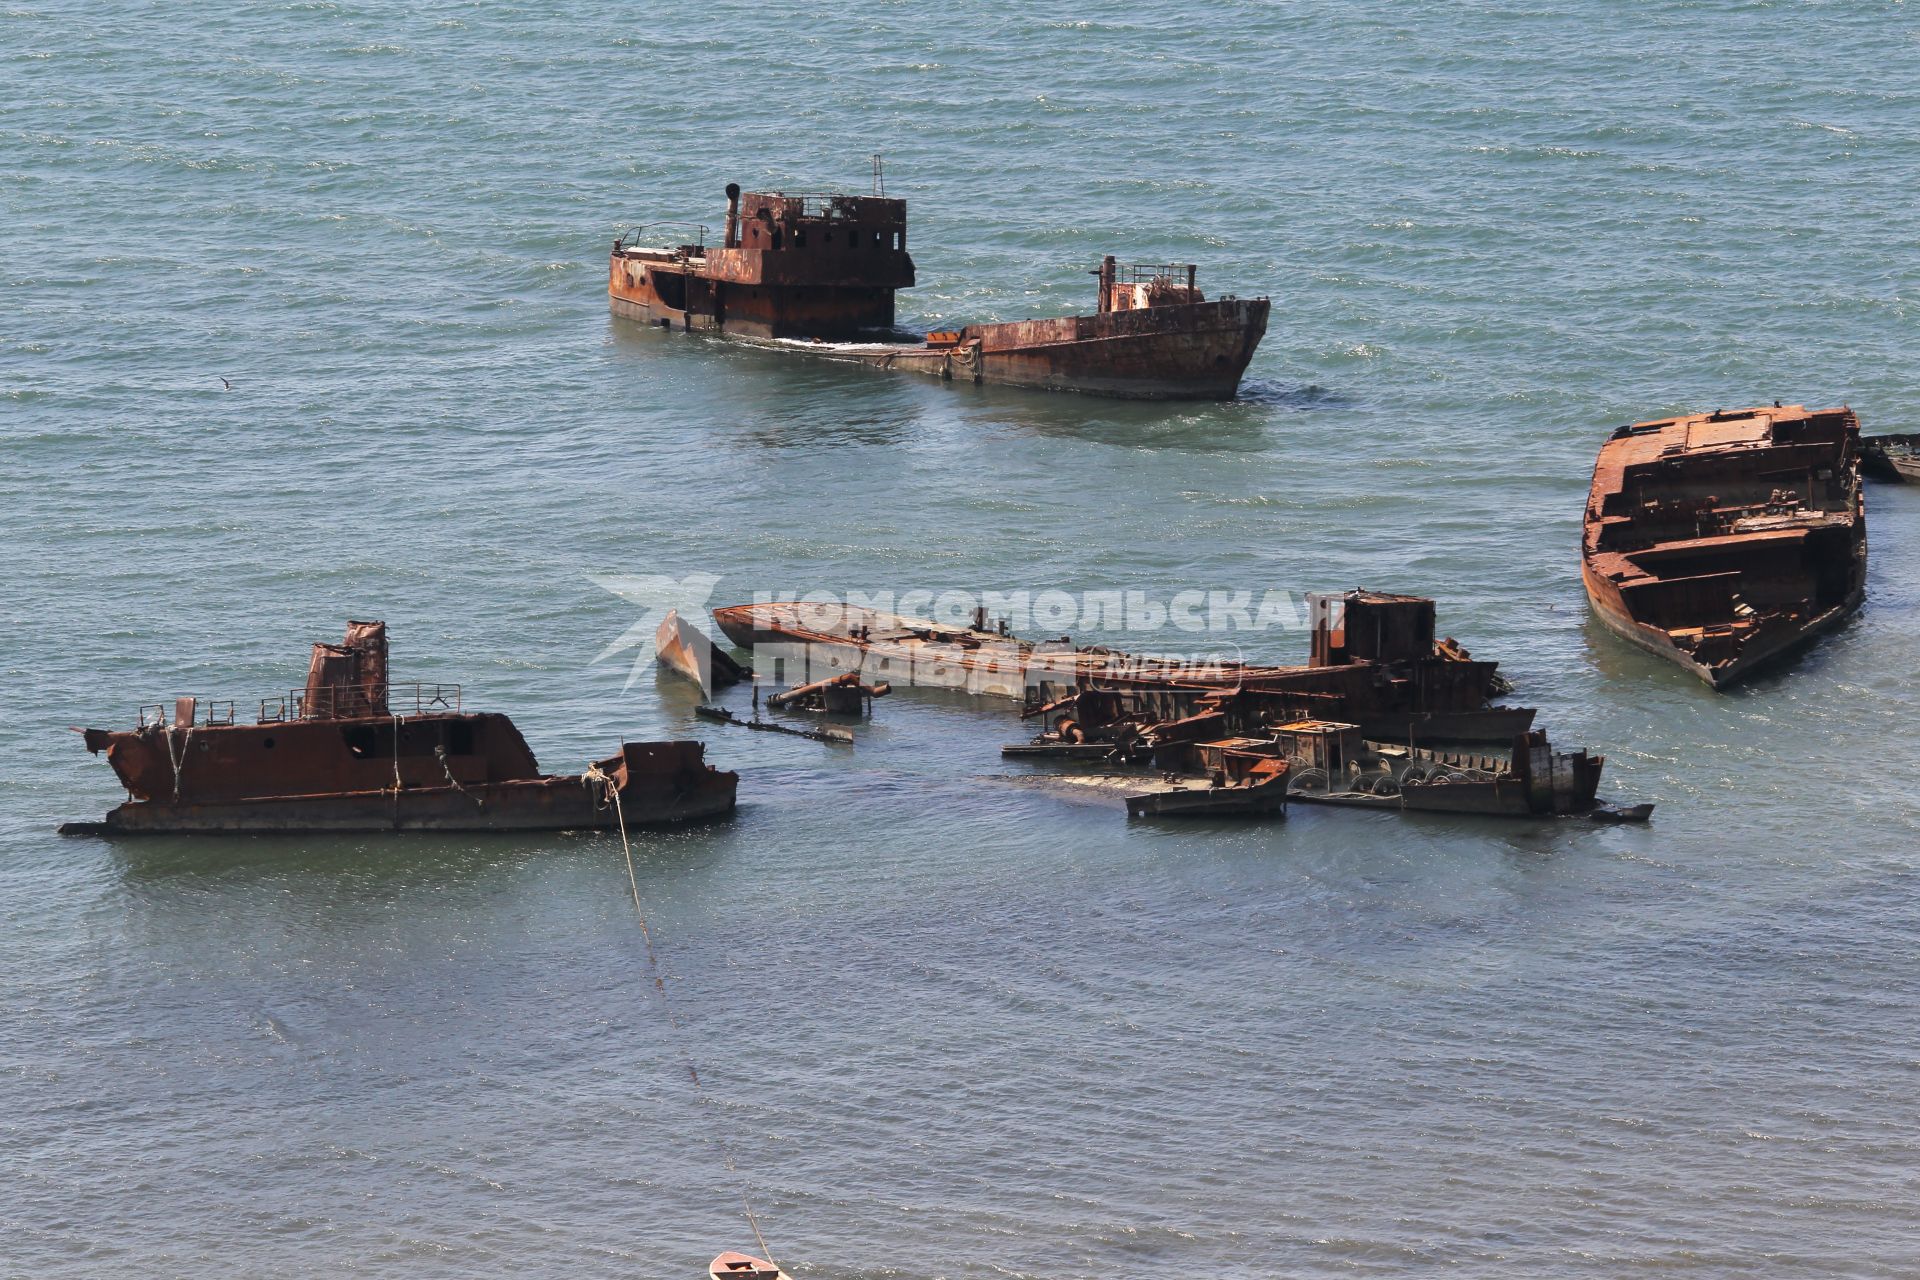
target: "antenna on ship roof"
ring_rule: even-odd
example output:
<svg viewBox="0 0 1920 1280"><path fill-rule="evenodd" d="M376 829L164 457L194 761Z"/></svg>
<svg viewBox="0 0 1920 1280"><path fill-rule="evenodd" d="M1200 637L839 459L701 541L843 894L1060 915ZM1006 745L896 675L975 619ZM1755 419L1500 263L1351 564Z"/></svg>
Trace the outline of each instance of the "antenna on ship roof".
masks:
<svg viewBox="0 0 1920 1280"><path fill-rule="evenodd" d="M883 173L884 162L881 154L876 153L871 156L872 166L872 195L885 196Z"/></svg>

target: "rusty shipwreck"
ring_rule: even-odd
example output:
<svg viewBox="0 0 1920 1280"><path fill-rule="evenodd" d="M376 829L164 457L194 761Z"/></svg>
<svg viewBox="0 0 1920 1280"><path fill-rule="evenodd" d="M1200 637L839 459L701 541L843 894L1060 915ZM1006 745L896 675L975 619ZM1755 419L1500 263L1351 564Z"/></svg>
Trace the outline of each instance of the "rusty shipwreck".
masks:
<svg viewBox="0 0 1920 1280"><path fill-rule="evenodd" d="M642 226L614 241L609 264L609 304L616 315L671 329L712 331L827 357L962 382L989 383L1147 399L1225 399L1234 396L1268 322L1268 298L1204 298L1192 264L1122 265L1109 255L1098 268L1097 310L1089 315L966 325L903 342L895 326L895 292L915 284L915 267L907 248L906 201L881 195L746 193L730 183L723 243L711 247L701 226L690 242L655 246L640 243L671 223Z"/></svg>
<svg viewBox="0 0 1920 1280"><path fill-rule="evenodd" d="M1535 709L1491 705L1507 687L1496 662L1477 660L1449 638L1437 637L1435 603L1429 598L1358 590L1309 596L1312 624L1308 664L1273 666L1221 655L1174 656L1133 654L1098 645L1076 645L1068 637L1039 642L1020 639L979 609L967 627L882 612L855 605L815 606L801 600L718 607L713 618L729 641L754 652L757 669L777 683L853 670L900 687L936 687L1020 700L1032 715L1068 715L1071 706L1116 722L1137 708L1163 721L1186 715L1199 698L1236 691L1355 720L1372 734L1402 739L1506 742L1531 727Z"/></svg>
<svg viewBox="0 0 1920 1280"><path fill-rule="evenodd" d="M1582 577L1595 613L1608 628L1642 648L1673 661L1716 688L1727 688L1806 644L1856 611L1863 602L1867 552L1857 419L1847 407L1818 411L1780 405L1648 421L1618 429L1598 455L1585 518Z"/></svg>
<svg viewBox="0 0 1920 1280"><path fill-rule="evenodd" d="M1059 640L1029 643L977 608L968 625L958 626L851 605L784 601L718 608L713 618L730 641L752 651L757 671L777 682L833 674L1016 699L1023 720L1039 722L1037 736L1002 748L1003 758L1050 770L1062 792L1122 797L1133 815L1281 814L1290 799L1351 807L1531 818L1585 816L1604 821L1644 821L1652 805L1616 806L1597 796L1606 758L1583 750L1557 751L1533 725L1535 709L1495 704L1510 688L1495 662L1479 659L1436 631L1436 604L1426 597L1357 590L1310 596L1310 654L1306 665L1267 665L1216 657L1147 656Z"/></svg>
<svg viewBox="0 0 1920 1280"><path fill-rule="evenodd" d="M1863 473L1874 479L1907 484L1920 484L1920 435L1908 433L1862 437L1861 465Z"/></svg>
<svg viewBox="0 0 1920 1280"><path fill-rule="evenodd" d="M304 688L261 700L255 724L237 723L234 704L186 698L142 709L133 730L84 730L88 750L102 752L130 796L102 821L65 824L63 834L566 830L676 823L726 814L735 806L737 774L713 769L697 741L630 743L576 775L544 775L514 722L502 714L465 711L458 684L389 684L387 638L383 622L351 622L342 645L315 644Z"/></svg>

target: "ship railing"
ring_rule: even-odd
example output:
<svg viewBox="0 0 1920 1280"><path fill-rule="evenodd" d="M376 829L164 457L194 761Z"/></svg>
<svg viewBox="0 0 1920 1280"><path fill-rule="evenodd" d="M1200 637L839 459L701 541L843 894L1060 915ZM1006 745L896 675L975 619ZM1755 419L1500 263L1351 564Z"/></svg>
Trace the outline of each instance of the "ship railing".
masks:
<svg viewBox="0 0 1920 1280"><path fill-rule="evenodd" d="M797 206L799 217L806 218L854 217L860 203L877 197L845 193L811 192L792 193L784 192L757 193L770 201L778 201Z"/></svg>
<svg viewBox="0 0 1920 1280"><path fill-rule="evenodd" d="M1132 263L1115 265L1115 283L1131 285L1146 284L1159 279L1165 279L1184 284L1195 264L1177 263Z"/></svg>
<svg viewBox="0 0 1920 1280"><path fill-rule="evenodd" d="M295 720L353 718L387 714L401 718L462 713L463 689L459 684L412 682L386 686L350 684L326 686L316 690L301 689L259 700L257 723L268 724ZM171 705L163 703L143 704L138 708L138 728L178 728L186 716L195 727L227 727L237 723L237 708L234 700L201 700L183 697Z"/></svg>
<svg viewBox="0 0 1920 1280"><path fill-rule="evenodd" d="M188 722L188 727L223 727L235 724L235 703L231 700L208 700L203 704L195 697L185 697L177 700L172 706L165 704L143 704L138 711L138 728L143 729L151 727L178 728L184 717Z"/></svg>
<svg viewBox="0 0 1920 1280"><path fill-rule="evenodd" d="M383 685L341 684L289 691L283 698L262 699L262 723L291 719L299 720L353 718L382 714L400 717L462 713L462 686L457 684L412 682ZM374 710L384 704L384 712Z"/></svg>
<svg viewBox="0 0 1920 1280"><path fill-rule="evenodd" d="M686 222L655 222L632 226L620 234L615 240L615 252L625 248L645 247L643 237L650 237L661 231L691 232L695 235L692 245L683 247L703 248L709 229L705 224Z"/></svg>

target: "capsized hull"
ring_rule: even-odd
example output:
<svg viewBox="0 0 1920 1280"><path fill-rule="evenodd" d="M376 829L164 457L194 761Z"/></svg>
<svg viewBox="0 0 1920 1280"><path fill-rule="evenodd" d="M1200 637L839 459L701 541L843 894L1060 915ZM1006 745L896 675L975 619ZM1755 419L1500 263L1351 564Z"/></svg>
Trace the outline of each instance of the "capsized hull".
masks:
<svg viewBox="0 0 1920 1280"><path fill-rule="evenodd" d="M752 652L760 674L778 684L817 680L845 672L859 672L865 680L905 687L942 688L984 696L1024 699L1031 680L1050 677L1071 684L1091 660L1074 651L1046 652L1008 637L847 607L830 631L806 623L804 603L720 607L712 610L716 625L734 645ZM858 625L865 637L850 633Z"/></svg>
<svg viewBox="0 0 1920 1280"><path fill-rule="evenodd" d="M656 630L655 639L656 660L659 665L699 684L703 692L732 686L753 674L713 643L698 626L670 609Z"/></svg>

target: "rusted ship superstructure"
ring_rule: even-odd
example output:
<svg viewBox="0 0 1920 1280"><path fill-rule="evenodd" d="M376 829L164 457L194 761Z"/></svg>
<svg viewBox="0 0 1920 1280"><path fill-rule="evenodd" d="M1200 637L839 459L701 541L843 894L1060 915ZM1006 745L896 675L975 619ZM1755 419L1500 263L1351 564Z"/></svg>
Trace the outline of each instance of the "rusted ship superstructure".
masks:
<svg viewBox="0 0 1920 1280"><path fill-rule="evenodd" d="M1867 551L1858 424L1852 410L1775 406L1651 420L1618 429L1599 453L1586 512L1582 573L1589 599L1602 622L1624 638L1689 670L1716 688L1731 686L1840 623L1863 602Z"/></svg>
<svg viewBox="0 0 1920 1280"><path fill-rule="evenodd" d="M1222 399L1234 396L1269 320L1268 298L1204 298L1192 264L1121 265L1110 255L1100 264L1097 309L1090 315L968 325L901 342L895 327L895 291L915 284L915 266L907 249L906 201L878 195L746 193L730 183L723 242L709 247L703 226L691 242L651 248L624 235L613 243L609 271L609 304L616 315L671 329L711 331L769 342L826 357L965 382L988 383L1149 399ZM628 234L646 238L669 224L653 224Z"/></svg>
<svg viewBox="0 0 1920 1280"><path fill-rule="evenodd" d="M1620 810L1596 797L1605 758L1582 751L1556 751L1533 725L1534 709L1489 705L1506 686L1494 663L1475 660L1450 639L1435 639L1433 602L1421 597L1355 591L1313 598L1312 654L1308 667L1251 669L1230 684L1089 675L1072 691L1027 712L1049 720L1038 739L1005 748L1008 758L1054 758L1145 766L1157 771L1208 774L1230 761L1275 760L1286 773L1289 799L1354 807L1515 817L1589 816L1644 820L1651 806Z"/></svg>
<svg viewBox="0 0 1920 1280"><path fill-rule="evenodd" d="M812 678L822 671L862 672L867 678L1020 698L1023 718L1042 723L1037 738L1003 748L1005 758L1043 767L1096 770L1070 778L1069 791L1117 790L1135 815L1280 813L1288 797L1345 806L1500 816L1645 818L1650 806L1616 810L1596 797L1605 758L1582 751L1556 751L1533 726L1534 709L1493 705L1507 687L1496 662L1475 659L1450 638L1436 637L1434 601L1422 597L1359 590L1311 597L1310 661L1298 667L1140 656L1062 641L1029 645L978 615L965 629L859 609L848 611L789 602L721 608L714 617L730 640L752 649L758 669L778 679Z"/></svg>
<svg viewBox="0 0 1920 1280"><path fill-rule="evenodd" d="M1068 637L1039 643L1021 640L977 611L971 626L959 627L851 606L819 607L795 600L714 609L719 629L737 645L753 650L758 668L778 684L856 669L868 679L1018 699L1030 709L1084 699L1086 712L1115 718L1137 711L1165 721L1189 715L1197 699L1230 691L1266 697L1297 707L1316 706L1360 720L1372 732L1402 738L1505 742L1531 725L1534 709L1491 705L1504 686L1497 663L1477 660L1449 639L1436 639L1434 602L1428 598L1357 591L1309 597L1313 625L1310 658L1306 665L1273 665L1205 655L1187 659L1126 653L1100 645L1076 646Z"/></svg>
<svg viewBox="0 0 1920 1280"><path fill-rule="evenodd" d="M174 704L143 707L136 729L84 731L87 748L105 756L130 796L99 823L69 823L61 829L67 834L565 830L675 823L722 815L734 809L737 775L705 764L703 744L693 741L630 743L574 776L542 774L524 738L506 715L464 711L458 684L389 684L386 627L380 622L351 622L343 645L315 644L304 688L261 701L256 724L237 723L233 703L180 698Z"/></svg>

